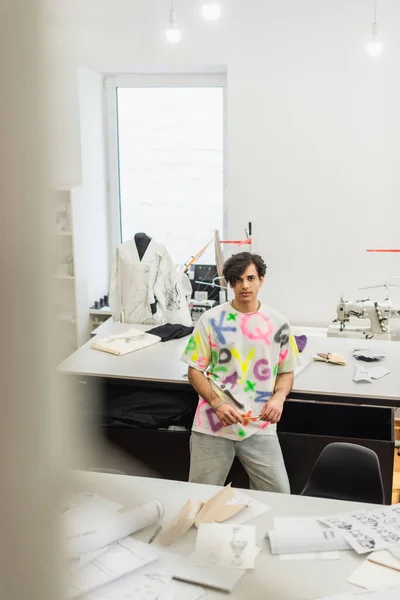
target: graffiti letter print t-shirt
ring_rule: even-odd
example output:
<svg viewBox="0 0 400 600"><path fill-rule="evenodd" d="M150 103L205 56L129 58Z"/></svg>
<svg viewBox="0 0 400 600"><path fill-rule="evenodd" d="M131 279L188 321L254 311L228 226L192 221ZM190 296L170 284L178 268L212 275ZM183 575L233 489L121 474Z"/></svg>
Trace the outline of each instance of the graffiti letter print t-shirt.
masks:
<svg viewBox="0 0 400 600"><path fill-rule="evenodd" d="M242 424L223 427L213 410L205 400L200 397L194 420L192 430L198 432L226 438L237 441L242 440L254 434L276 434L276 425L260 420L252 421L245 418L258 416L264 405L273 394L277 375L283 373L294 371L298 363L299 352L287 320L278 312L263 305L254 313L241 313L235 310L230 303L225 303L204 313L187 345L182 358L188 365L205 373L217 395L245 416ZM229 390L230 394L245 407L240 410L221 389Z"/></svg>

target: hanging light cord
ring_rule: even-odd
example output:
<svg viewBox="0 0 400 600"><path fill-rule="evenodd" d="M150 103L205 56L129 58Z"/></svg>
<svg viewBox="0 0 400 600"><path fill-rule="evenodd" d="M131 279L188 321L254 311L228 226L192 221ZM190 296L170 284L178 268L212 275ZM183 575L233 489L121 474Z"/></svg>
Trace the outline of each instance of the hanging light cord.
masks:
<svg viewBox="0 0 400 600"><path fill-rule="evenodd" d="M374 24L376 24L377 10L377 0L375 0L374 3Z"/></svg>

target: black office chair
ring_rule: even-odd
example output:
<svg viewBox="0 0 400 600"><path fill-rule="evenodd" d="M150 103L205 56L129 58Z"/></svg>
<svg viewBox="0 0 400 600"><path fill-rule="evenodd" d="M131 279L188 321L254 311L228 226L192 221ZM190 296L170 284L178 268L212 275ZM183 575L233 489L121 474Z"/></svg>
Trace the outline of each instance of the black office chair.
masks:
<svg viewBox="0 0 400 600"><path fill-rule="evenodd" d="M377 454L369 448L355 444L347 443L331 443L323 449L315 463L306 485L301 495L342 500L380 504L384 504L384 492L379 461Z"/></svg>

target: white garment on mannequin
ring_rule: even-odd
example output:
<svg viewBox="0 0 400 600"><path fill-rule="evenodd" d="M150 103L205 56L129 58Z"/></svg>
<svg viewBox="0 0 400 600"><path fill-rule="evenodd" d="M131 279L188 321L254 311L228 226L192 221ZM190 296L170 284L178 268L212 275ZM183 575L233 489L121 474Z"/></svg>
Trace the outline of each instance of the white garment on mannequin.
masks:
<svg viewBox="0 0 400 600"><path fill-rule="evenodd" d="M141 261L134 240L128 240L117 248L112 269L109 294L109 302L114 320L122 320L129 323L156 325L167 323L180 324L190 326L192 322L187 304L175 266L165 246L151 240ZM157 298L156 313L152 314L151 306L155 303Z"/></svg>

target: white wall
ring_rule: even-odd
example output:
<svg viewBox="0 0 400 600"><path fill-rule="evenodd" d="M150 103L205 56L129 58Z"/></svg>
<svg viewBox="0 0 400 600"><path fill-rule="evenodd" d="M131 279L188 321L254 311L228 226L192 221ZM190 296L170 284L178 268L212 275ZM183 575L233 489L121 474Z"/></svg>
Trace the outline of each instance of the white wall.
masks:
<svg viewBox="0 0 400 600"><path fill-rule="evenodd" d="M81 161L79 169L83 182L73 190L74 256L76 292L76 309L78 320L78 342L82 345L89 337L89 319L88 308L98 299L108 293L109 273L108 221L106 164L105 159L104 107L103 78L98 72L87 68L79 67L77 73L79 140L79 154Z"/></svg>
<svg viewBox="0 0 400 600"><path fill-rule="evenodd" d="M269 266L263 299L285 313L295 323L326 325L335 314L335 305L340 293L359 298L358 286L381 283L388 276L400 273L400 259L395 255L368 255L366 247L399 247L400 123L398 113L400 102L400 3L396 0L380 0L378 18L387 49L379 59L372 59L363 52L372 21L372 2L364 0L270 0L225 0L225 17L218 23L206 23L195 14L196 0L178 1L178 15L182 25L183 41L179 46L166 45L162 33L169 13L166 0L73 0L68 3L54 0L52 16L53 42L68 64L83 65L102 72L128 72L144 70L198 68L205 65L227 65L228 87L228 236L241 237L248 222L253 221L254 248L264 256ZM79 140L69 135L67 157L79 152ZM67 124L78 118L73 102Z"/></svg>
<svg viewBox="0 0 400 600"><path fill-rule="evenodd" d="M80 122L82 165L82 201L86 204L85 234L81 242L85 246L84 250L87 266L87 281L88 307L108 292L109 270L107 184L106 165L104 114L104 95L103 78L99 73L90 69L79 67L78 72L78 87L80 114Z"/></svg>

